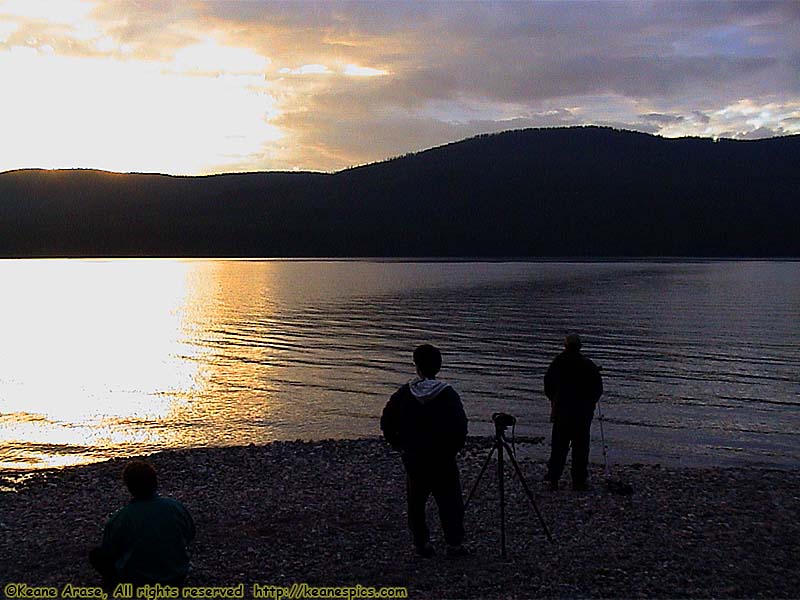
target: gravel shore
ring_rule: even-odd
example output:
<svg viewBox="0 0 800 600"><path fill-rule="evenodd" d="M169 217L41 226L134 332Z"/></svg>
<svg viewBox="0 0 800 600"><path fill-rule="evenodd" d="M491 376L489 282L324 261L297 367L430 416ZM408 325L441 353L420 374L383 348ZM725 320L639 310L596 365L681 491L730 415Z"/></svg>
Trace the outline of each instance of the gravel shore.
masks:
<svg viewBox="0 0 800 600"><path fill-rule="evenodd" d="M428 518L439 554L431 560L414 555L406 527L404 474L398 455L379 439L313 442L277 442L265 445L163 452L147 458L159 472L161 493L181 500L194 515L199 535L193 546L193 569L188 586L229 586L244 582L247 598L254 583L284 586L303 582L315 586L405 586L411 598L564 598L585 597L800 598L800 471L756 469L666 469L653 464L615 467L614 476L634 487L630 497L611 493L605 485L601 466L592 464L592 488L585 492L573 492L566 481L553 493L541 485L544 464L527 458L519 462L554 537L549 544L519 482L510 473L506 476L508 560L500 560L497 476L494 466L488 470L468 511L465 524L473 557L446 560L437 515L432 501ZM89 548L98 543L106 517L128 500L120 478L125 461L116 460L81 467L39 472L14 484L17 490L0 492L0 585L18 581L32 586L97 585L97 581L85 558ZM492 440L471 438L459 459L465 496L475 481ZM0 473L0 485L12 485L11 473Z"/></svg>

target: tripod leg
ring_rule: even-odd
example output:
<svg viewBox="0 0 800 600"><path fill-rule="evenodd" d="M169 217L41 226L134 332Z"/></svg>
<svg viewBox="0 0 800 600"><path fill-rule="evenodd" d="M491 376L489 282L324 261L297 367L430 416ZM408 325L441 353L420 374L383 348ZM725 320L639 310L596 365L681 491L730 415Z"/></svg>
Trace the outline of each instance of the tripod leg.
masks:
<svg viewBox="0 0 800 600"><path fill-rule="evenodd" d="M491 460L493 454L497 447L496 445L493 445L491 449L471 490L464 505L465 512L470 502L473 497L478 485L488 466Z"/></svg>
<svg viewBox="0 0 800 600"><path fill-rule="evenodd" d="M551 533L544 520L541 514L530 489L516 460L514 456L511 452L507 442L503 441L503 445L507 451L515 471L532 506L546 535L548 541L552 543L553 539ZM502 456L502 448L500 451Z"/></svg>

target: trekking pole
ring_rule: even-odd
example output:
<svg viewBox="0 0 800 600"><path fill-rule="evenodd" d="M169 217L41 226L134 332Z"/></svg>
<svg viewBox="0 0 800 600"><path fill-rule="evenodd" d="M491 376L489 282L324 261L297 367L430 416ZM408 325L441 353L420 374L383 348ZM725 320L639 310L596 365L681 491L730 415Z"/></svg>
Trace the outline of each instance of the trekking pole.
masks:
<svg viewBox="0 0 800 600"><path fill-rule="evenodd" d="M610 470L608 458L608 448L605 437L604 432L604 427L603 425L604 419L601 407L601 403L599 398L597 403L598 419L600 428L602 448L602 452L604 459L604 472L606 479L610 478Z"/></svg>
<svg viewBox="0 0 800 600"><path fill-rule="evenodd" d="M601 407L601 403L599 398L597 403L598 419L600 425L601 439L605 468L604 472L606 488L612 493L622 495L629 495L633 493L633 486L618 479L612 479L612 476L608 458L608 448L605 437L603 423L604 419Z"/></svg>

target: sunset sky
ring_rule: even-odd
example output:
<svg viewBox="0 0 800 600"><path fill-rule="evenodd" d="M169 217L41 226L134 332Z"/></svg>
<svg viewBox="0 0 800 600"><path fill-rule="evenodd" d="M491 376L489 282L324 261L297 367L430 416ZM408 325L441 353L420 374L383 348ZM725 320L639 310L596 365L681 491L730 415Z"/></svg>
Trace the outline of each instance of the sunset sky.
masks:
<svg viewBox="0 0 800 600"><path fill-rule="evenodd" d="M292 169L332 171L446 143L481 133L528 127L600 124L671 136L756 138L800 133L800 2L433 2L411 1L317 2L102 0L0 0L0 171L21 168L91 168L185 174Z"/></svg>

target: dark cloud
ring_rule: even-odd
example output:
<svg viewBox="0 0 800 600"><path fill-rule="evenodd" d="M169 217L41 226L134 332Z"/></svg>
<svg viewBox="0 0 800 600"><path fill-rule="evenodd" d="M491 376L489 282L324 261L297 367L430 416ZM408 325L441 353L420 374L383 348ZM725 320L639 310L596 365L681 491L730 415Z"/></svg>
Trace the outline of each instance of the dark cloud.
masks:
<svg viewBox="0 0 800 600"><path fill-rule="evenodd" d="M669 125L685 121L685 118L682 116L654 113L639 115L645 122L652 123L659 125Z"/></svg>
<svg viewBox="0 0 800 600"><path fill-rule="evenodd" d="M797 45L798 15L791 3L755 2L460 2L125 2L116 0L99 8L96 15L109 19L118 38L144 52L157 52L162 46L189 43L186 24L199 22L255 47L279 65L294 66L333 57L385 67L434 96L454 90L471 95L503 96L510 100L607 92L643 97L681 92L692 85L726 85L780 64L798 69L794 57L781 54ZM789 78L770 82L780 87L796 84Z"/></svg>
<svg viewBox="0 0 800 600"><path fill-rule="evenodd" d="M653 59L647 58L605 59L583 57L568 61L543 64L495 65L491 69L471 71L460 65L450 64L395 73L392 77L356 84L349 82L334 82L316 98L318 102L328 108L357 104L363 111L381 105L406 107L409 111L435 101L445 101L455 98L467 98L479 101L531 105L541 101L593 95L612 94L635 99L653 99L678 98L683 94L725 97L730 98L730 82L752 80L773 66L770 59L729 60L722 57L712 57L701 59ZM757 93L774 91L764 82Z"/></svg>
<svg viewBox="0 0 800 600"><path fill-rule="evenodd" d="M109 26L109 32L144 56L155 57L194 42L198 24L259 50L279 68L336 60L390 69L398 81L394 102L416 96L420 101L455 93L513 102L535 99L612 92L640 98L684 93L698 87L729 88L732 83L757 86L756 92L796 88L799 77L779 77L780 67L798 74L796 56L785 52L798 49L798 11L795 2L455 2L261 2L243 1L185 2L112 0L100 4L94 15Z"/></svg>
<svg viewBox="0 0 800 600"><path fill-rule="evenodd" d="M754 130L742 133L734 136L740 139L761 139L774 137L780 134L780 132L774 130L766 127L760 127Z"/></svg>

